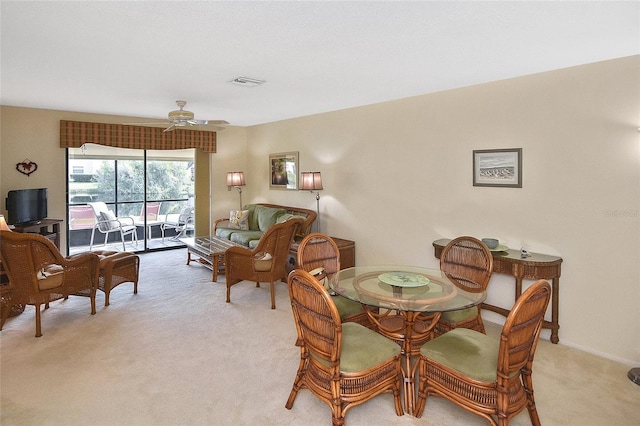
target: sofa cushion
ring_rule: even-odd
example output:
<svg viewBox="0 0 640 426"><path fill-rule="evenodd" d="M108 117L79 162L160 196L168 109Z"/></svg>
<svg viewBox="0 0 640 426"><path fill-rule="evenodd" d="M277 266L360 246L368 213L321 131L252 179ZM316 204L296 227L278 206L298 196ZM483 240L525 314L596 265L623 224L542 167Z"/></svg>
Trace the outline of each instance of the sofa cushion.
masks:
<svg viewBox="0 0 640 426"><path fill-rule="evenodd" d="M230 210L229 224L229 228L234 229L249 230L249 225L248 221L249 217L249 210Z"/></svg>
<svg viewBox="0 0 640 426"><path fill-rule="evenodd" d="M224 239L230 240L231 236L233 233L238 231L238 230L227 228L217 228L216 231L216 237L218 237Z"/></svg>
<svg viewBox="0 0 640 426"><path fill-rule="evenodd" d="M249 226L249 230L259 230L258 220L257 217L254 212L256 207L256 204L248 204L244 206L244 209L249 211L248 217L249 216L248 222Z"/></svg>
<svg viewBox="0 0 640 426"><path fill-rule="evenodd" d="M233 242L249 247L249 243L253 240L259 240L263 233L260 231L251 231L231 230L232 232L229 239Z"/></svg>
<svg viewBox="0 0 640 426"><path fill-rule="evenodd" d="M259 205L256 205L253 214L257 217L258 229L263 232L264 232L274 225L277 221L278 217L286 213L286 210L277 208L267 207Z"/></svg>

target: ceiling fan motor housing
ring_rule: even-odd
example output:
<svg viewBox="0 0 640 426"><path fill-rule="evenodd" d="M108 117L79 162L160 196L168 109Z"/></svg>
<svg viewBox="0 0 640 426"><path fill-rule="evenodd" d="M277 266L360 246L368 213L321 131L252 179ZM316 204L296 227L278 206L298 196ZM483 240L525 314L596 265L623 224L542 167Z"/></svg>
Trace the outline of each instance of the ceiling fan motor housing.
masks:
<svg viewBox="0 0 640 426"><path fill-rule="evenodd" d="M182 110L177 110L169 112L168 117L171 120L184 121L189 120L193 120L194 118L194 113L190 111L186 111L181 109Z"/></svg>

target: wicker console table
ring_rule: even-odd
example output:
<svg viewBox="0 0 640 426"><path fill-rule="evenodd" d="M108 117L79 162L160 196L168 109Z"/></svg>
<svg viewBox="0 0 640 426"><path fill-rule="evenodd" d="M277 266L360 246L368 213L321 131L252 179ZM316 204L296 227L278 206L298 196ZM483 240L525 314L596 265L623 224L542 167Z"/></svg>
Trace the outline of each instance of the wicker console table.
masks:
<svg viewBox="0 0 640 426"><path fill-rule="evenodd" d="M503 252L493 252L493 272L513 276L515 280L515 301L522 294L522 279L529 279L533 280L544 279L552 279L552 295L551 299L552 315L551 321L544 320L543 328L551 329L550 339L552 343L559 343L558 331L560 326L558 316L559 289L562 258L555 256L533 253L530 257L522 258L519 250L510 250ZM449 243L450 239L440 239L433 242L435 257L439 259L445 246ZM482 308L507 316L510 310L483 303Z"/></svg>

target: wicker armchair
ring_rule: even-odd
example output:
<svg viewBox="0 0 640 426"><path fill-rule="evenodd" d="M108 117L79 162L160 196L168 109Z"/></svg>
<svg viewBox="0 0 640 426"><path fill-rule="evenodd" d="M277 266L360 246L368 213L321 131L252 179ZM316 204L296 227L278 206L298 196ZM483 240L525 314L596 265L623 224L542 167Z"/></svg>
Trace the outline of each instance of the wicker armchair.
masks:
<svg viewBox="0 0 640 426"><path fill-rule="evenodd" d="M297 263L299 268L311 273L319 282L324 282L340 270L340 255L339 250L334 241L329 237L323 234L317 233L313 233L306 236L299 244L297 255ZM340 315L342 322L355 322L369 328L374 329L375 327L369 318L361 304L338 295L331 295Z"/></svg>
<svg viewBox="0 0 640 426"><path fill-rule="evenodd" d="M292 219L272 226L262 235L257 245L253 250L243 247L231 247L225 253L225 259L227 295L226 302L230 304L230 291L232 286L244 280L256 281L256 287L260 287L260 282L269 282L271 295L271 309L275 309L275 281L284 280L287 275L286 266L289 250L295 234L303 223L303 219Z"/></svg>
<svg viewBox="0 0 640 426"><path fill-rule="evenodd" d="M333 425L344 425L346 412L352 407L361 404L382 393L389 392L393 393L396 415L404 415L400 397L400 388L402 384L400 364L400 349L397 345L373 331L359 324L351 322L342 323L336 307L326 289L312 276L304 270L296 269L288 276L288 286L294 319L299 335L302 339L300 363L290 395L285 406L288 410L292 408L299 390L306 388L331 408Z"/></svg>
<svg viewBox="0 0 640 426"><path fill-rule="evenodd" d="M499 340L473 330L457 328L423 345L419 361L420 381L416 413L417 418L423 414L428 394L435 394L443 397L473 413L480 415L494 425L505 425L526 407L533 425L541 425L535 405L532 378L532 365L546 309L550 300L551 288L548 282L539 279L519 297L507 318Z"/></svg>
<svg viewBox="0 0 640 426"><path fill-rule="evenodd" d="M493 269L493 257L487 246L481 241L473 237L461 236L450 241L441 253L440 268L451 281L463 290L470 292L481 292L486 291ZM435 328L435 332L437 336L459 327L468 328L485 333L479 305L463 310L443 313Z"/></svg>
<svg viewBox="0 0 640 426"><path fill-rule="evenodd" d="M49 308L49 302L73 295L85 296L90 298L92 315L96 313L95 303L96 291L98 284L99 260L97 255L90 253L84 253L67 257L63 257L53 243L46 238L37 234L0 231L0 251L2 262L10 281L11 291L4 296L8 305L18 304L35 305L36 337L41 337L41 313L40 306L44 304L45 308ZM10 310L4 309L0 325L1 330L6 318L6 313Z"/></svg>

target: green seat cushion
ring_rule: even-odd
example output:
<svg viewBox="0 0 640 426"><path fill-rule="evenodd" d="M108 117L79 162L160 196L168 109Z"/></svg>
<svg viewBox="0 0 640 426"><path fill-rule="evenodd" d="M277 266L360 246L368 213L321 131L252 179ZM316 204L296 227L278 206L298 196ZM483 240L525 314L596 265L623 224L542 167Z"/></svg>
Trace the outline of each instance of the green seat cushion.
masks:
<svg viewBox="0 0 640 426"><path fill-rule="evenodd" d="M253 215L257 221L258 229L263 232L267 230L275 224L278 217L286 213L284 209L268 207L259 205L256 205L253 211ZM251 217L249 220L250 229L255 229L251 227Z"/></svg>
<svg viewBox="0 0 640 426"><path fill-rule="evenodd" d="M233 242L249 247L250 241L255 240L259 240L263 233L260 231L244 231L234 230L237 232L232 233L230 239Z"/></svg>
<svg viewBox="0 0 640 426"><path fill-rule="evenodd" d="M249 241L249 245L248 245L250 249L251 249L255 248L258 244L260 240L258 239L253 240Z"/></svg>
<svg viewBox="0 0 640 426"><path fill-rule="evenodd" d="M237 229L223 228L217 228L216 231L216 237L229 240L231 236L234 232L238 231Z"/></svg>
<svg viewBox="0 0 640 426"><path fill-rule="evenodd" d="M456 328L424 344L421 348L421 354L440 364L444 365L478 381L490 383L497 381L497 368L499 345L499 340L473 330L462 328Z"/></svg>
<svg viewBox="0 0 640 426"><path fill-rule="evenodd" d="M349 322L342 324L342 345L340 357L340 363L341 371L347 373L362 371L382 363L399 354L401 349L399 345L377 333L357 323Z"/></svg>
<svg viewBox="0 0 640 426"><path fill-rule="evenodd" d="M340 315L341 319L343 319L352 315L357 314L364 312L364 309L360 303L359 303L338 295L332 296L332 300L333 300Z"/></svg>
<svg viewBox="0 0 640 426"><path fill-rule="evenodd" d="M461 321L470 319L476 317L478 314L478 308L475 306L466 309L444 312L443 312L440 321L444 320L445 322L452 323L457 323Z"/></svg>

